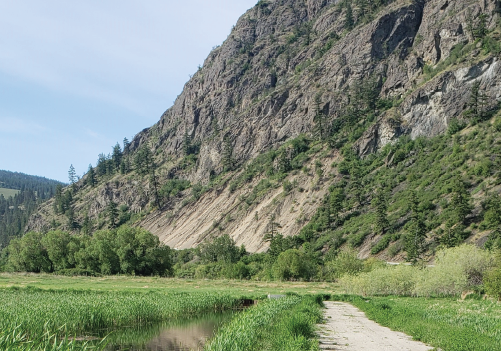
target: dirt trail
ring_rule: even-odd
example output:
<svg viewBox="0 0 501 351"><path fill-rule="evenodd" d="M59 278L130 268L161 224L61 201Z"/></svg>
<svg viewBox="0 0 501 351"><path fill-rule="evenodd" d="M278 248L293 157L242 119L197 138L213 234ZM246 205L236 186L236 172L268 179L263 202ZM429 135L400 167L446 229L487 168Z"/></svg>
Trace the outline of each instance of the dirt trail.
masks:
<svg viewBox="0 0 501 351"><path fill-rule="evenodd" d="M365 351L426 351L434 349L420 342L413 341L411 337L403 333L393 331L388 328L383 327L367 318L364 313L351 305L346 303L325 301L326 308L325 315L327 320L326 324L320 325L320 350Z"/></svg>

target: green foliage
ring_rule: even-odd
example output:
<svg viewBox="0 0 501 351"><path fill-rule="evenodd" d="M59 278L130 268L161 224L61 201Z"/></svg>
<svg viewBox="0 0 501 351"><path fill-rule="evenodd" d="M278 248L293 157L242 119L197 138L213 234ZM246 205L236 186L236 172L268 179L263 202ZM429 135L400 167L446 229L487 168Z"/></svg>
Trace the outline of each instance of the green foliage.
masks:
<svg viewBox="0 0 501 351"><path fill-rule="evenodd" d="M465 125L459 122L457 118L454 118L449 121L448 132L449 135L453 135L464 129Z"/></svg>
<svg viewBox="0 0 501 351"><path fill-rule="evenodd" d="M89 165L89 170L88 168L87 176L85 180L87 185L93 187L97 184L96 175L93 167L91 166L93 165Z"/></svg>
<svg viewBox="0 0 501 351"><path fill-rule="evenodd" d="M449 67L460 63L464 61L469 53L475 48L475 43L465 45L461 42L453 47L449 55L446 59L441 61L434 67L427 65L423 66L423 73L426 79L430 79L432 78Z"/></svg>
<svg viewBox="0 0 501 351"><path fill-rule="evenodd" d="M455 299L402 298L384 297L372 298L353 296L336 296L335 299L349 302L365 312L367 317L389 328L411 335L413 339L422 341L439 349L451 351L475 351L496 350L501 342L499 331L501 327L499 304L488 301L477 301L473 300L459 301Z"/></svg>
<svg viewBox="0 0 501 351"><path fill-rule="evenodd" d="M16 329L20 334L28 336L31 341L35 341L48 333L56 337L63 345L69 341L65 339L76 335L101 335L103 329L113 327L121 327L165 321L229 309L238 304L238 300L224 293L174 293L111 291L107 292L84 290L74 290L68 289L59 291L55 290L49 291L32 288L26 289L1 289L0 298L3 302L0 308L0 344L7 341L4 331ZM11 350L19 350L13 346ZM27 338L17 338L25 341ZM46 344L51 345L52 341Z"/></svg>
<svg viewBox="0 0 501 351"><path fill-rule="evenodd" d="M487 272L484 277L484 283L487 294L501 301L501 265L500 265Z"/></svg>
<svg viewBox="0 0 501 351"><path fill-rule="evenodd" d="M325 263L324 270L324 275L327 280L335 280L339 278L344 275L354 275L359 273L364 269L364 265L363 261L357 258L356 252L352 251L341 251L334 259L329 261Z"/></svg>
<svg viewBox="0 0 501 351"><path fill-rule="evenodd" d="M182 147L183 149L183 153L185 156L196 155L199 153L200 149L200 144L196 143L193 143L192 140L191 136L185 130L185 134L184 134Z"/></svg>
<svg viewBox="0 0 501 351"><path fill-rule="evenodd" d="M49 272L52 266L46 249L42 243L43 233L28 232L21 238L12 239L7 249L8 255L8 266L15 271L22 271L39 273L40 272Z"/></svg>
<svg viewBox="0 0 501 351"><path fill-rule="evenodd" d="M487 100L488 98L484 91L480 89L480 81L476 81L472 86L470 95L470 99L468 103L468 109L464 112L465 116L471 120L475 124L484 121L488 115L487 112Z"/></svg>
<svg viewBox="0 0 501 351"><path fill-rule="evenodd" d="M162 201L167 201L178 196L181 192L187 189L191 186L190 182L188 180L172 179L166 182L162 187L159 192L160 197L164 200Z"/></svg>
<svg viewBox="0 0 501 351"><path fill-rule="evenodd" d="M279 254L277 260L274 264L272 269L273 271L273 275L276 279L283 280L297 280L301 279L308 280L315 274L315 263L311 257L296 249L289 249Z"/></svg>
<svg viewBox="0 0 501 351"><path fill-rule="evenodd" d="M437 253L434 267L423 268L416 266L407 266L403 265L378 267L371 271L354 276L347 275L340 279L341 286L347 293L351 293L374 296L378 295L425 296L458 296L464 291L481 287L483 282L483 276L493 265L493 255L474 246L465 244L461 246L442 250Z"/></svg>
<svg viewBox="0 0 501 351"><path fill-rule="evenodd" d="M318 347L318 341L313 340L315 324L320 322L322 316L319 304L311 297L301 298L293 296L280 299L265 301L250 309L238 315L215 336L205 347L204 351L222 351L285 350L289 351L312 350Z"/></svg>
<svg viewBox="0 0 501 351"><path fill-rule="evenodd" d="M118 210L118 206L115 202L111 201L107 204L106 210L106 214L108 221L108 223L110 228L114 228L116 226L119 213Z"/></svg>
<svg viewBox="0 0 501 351"><path fill-rule="evenodd" d="M376 193L372 200L371 204L375 212L375 217L374 228L375 232L380 234L384 234L388 227L389 223L387 216L387 195L383 185Z"/></svg>
<svg viewBox="0 0 501 351"><path fill-rule="evenodd" d="M11 239L22 235L30 217L40 204L54 195L58 184L62 188L61 183L41 177L31 176L21 173L0 170L0 247L5 248Z"/></svg>
<svg viewBox="0 0 501 351"><path fill-rule="evenodd" d="M214 262L219 262L234 263L238 261L241 257L241 253L239 249L235 244L234 240L230 238L229 234L225 234L211 241L203 243L200 247L200 256L203 261L207 263Z"/></svg>
<svg viewBox="0 0 501 351"><path fill-rule="evenodd" d="M467 191L465 182L459 177L456 177L454 180L452 190L453 192L451 202L451 206L453 207L453 211L454 215L451 219L456 223L464 224L466 218L470 213L472 209L471 200L471 195Z"/></svg>
<svg viewBox="0 0 501 351"><path fill-rule="evenodd" d="M410 222L407 227L408 232L406 233L404 238L405 244L405 249L407 253L407 260L415 263L425 251L425 245L427 229L424 221L422 212L420 210L417 194L412 190L409 195Z"/></svg>
<svg viewBox="0 0 501 351"><path fill-rule="evenodd" d="M155 167L154 163L153 156L150 149L148 145L144 145L137 150L134 157L134 165L137 173L141 175L145 175L150 174Z"/></svg>
<svg viewBox="0 0 501 351"><path fill-rule="evenodd" d="M140 228L133 228L126 226L122 226L118 229L97 231L93 237L75 235L71 236L66 232L58 231L52 231L45 234L31 232L19 239L13 239L7 249L8 255L8 264L7 268L13 271L36 272L55 272L74 268L104 274L113 274L122 273L126 274L167 276L171 274L172 261L170 249L160 243L158 237Z"/></svg>
<svg viewBox="0 0 501 351"><path fill-rule="evenodd" d="M375 255L384 250L388 247L391 241L392 237L393 236L386 234L388 235L384 235L371 249L371 254Z"/></svg>
<svg viewBox="0 0 501 351"><path fill-rule="evenodd" d="M0 330L0 349L6 351L45 351L49 350L68 351L86 351L90 350L97 351L106 349L107 342L103 340L96 343L92 343L88 341L80 342L74 339L69 339L66 337L59 337L57 333L46 332L42 335L32 338L23 330L19 327L12 327L6 329Z"/></svg>

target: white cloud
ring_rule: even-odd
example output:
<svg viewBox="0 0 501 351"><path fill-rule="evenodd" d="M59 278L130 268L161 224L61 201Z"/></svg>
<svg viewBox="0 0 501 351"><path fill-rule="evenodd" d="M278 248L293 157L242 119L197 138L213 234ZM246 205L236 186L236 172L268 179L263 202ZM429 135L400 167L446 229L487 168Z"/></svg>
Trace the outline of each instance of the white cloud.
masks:
<svg viewBox="0 0 501 351"><path fill-rule="evenodd" d="M178 95L188 77L205 58L211 47L222 42L230 31L231 26L243 11L254 4L256 0L217 0L209 2L205 0L193 0L181 2L154 0L142 2L130 0L90 1L75 1L49 0L43 1L3 0L0 5L0 70L12 76L19 77L50 89L62 91L87 98L105 101L141 114L148 110L151 97L169 102Z"/></svg>
<svg viewBox="0 0 501 351"><path fill-rule="evenodd" d="M35 122L18 118L6 117L0 117L0 133L17 134L39 135L45 133L50 130L46 127L41 125Z"/></svg>

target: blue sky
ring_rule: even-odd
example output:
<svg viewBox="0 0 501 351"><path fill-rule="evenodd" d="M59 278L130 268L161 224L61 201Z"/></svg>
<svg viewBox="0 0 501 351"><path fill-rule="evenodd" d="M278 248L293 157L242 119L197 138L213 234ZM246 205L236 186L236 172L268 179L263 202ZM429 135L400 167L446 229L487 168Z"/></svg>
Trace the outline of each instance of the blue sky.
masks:
<svg viewBox="0 0 501 351"><path fill-rule="evenodd" d="M213 47L222 43L239 17L258 0L150 0L146 1L114 0L59 1L55 0L1 0L0 8L0 169L38 175L67 182L70 164L74 165L79 176L85 173L90 163L95 164L99 153L109 153L114 144L126 137L130 140L137 132L156 123L164 111L171 106L186 82L204 60Z"/></svg>

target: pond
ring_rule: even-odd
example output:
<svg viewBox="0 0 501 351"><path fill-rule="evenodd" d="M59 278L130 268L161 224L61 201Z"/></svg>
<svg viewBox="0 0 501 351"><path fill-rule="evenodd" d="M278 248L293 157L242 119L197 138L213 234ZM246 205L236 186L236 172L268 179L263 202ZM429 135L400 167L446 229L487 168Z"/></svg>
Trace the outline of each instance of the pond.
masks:
<svg viewBox="0 0 501 351"><path fill-rule="evenodd" d="M109 347L105 350L116 351L181 351L202 350L206 341L216 333L219 328L231 319L236 312L228 312L224 313L211 314L198 317L188 320L178 320L161 324L136 327L124 328L112 331L107 338Z"/></svg>

